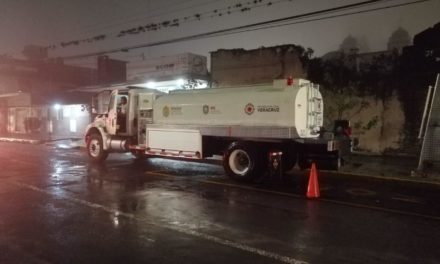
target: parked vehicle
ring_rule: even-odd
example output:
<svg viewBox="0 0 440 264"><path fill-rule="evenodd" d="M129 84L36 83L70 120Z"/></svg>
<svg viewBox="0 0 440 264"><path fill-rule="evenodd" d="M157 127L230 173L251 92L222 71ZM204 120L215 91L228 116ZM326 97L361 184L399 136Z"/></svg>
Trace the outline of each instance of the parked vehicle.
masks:
<svg viewBox="0 0 440 264"><path fill-rule="evenodd" d="M281 166L284 171L291 169L297 162L300 168L307 168L313 160L323 168L339 169L343 156L350 152L350 145L349 135L345 133L322 133L323 115L323 99L318 86L304 79L274 80L273 85L264 85L173 91L167 94L152 89L133 87L113 90L110 97L107 113L98 115L93 122L87 127L85 137L87 144L88 155L92 161L100 162L105 160L110 152L131 152L138 158L154 156L187 159L203 159L217 155L223 156L224 170L234 179L247 181L263 173L268 167L269 154L274 152L282 153ZM125 113L121 113L119 101L129 99ZM338 122L344 125L343 131L347 130L348 123Z"/></svg>

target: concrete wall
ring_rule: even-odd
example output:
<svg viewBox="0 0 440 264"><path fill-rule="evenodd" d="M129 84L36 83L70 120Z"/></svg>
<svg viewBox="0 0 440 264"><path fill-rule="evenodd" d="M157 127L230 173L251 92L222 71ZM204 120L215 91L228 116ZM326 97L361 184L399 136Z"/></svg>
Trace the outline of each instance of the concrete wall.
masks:
<svg viewBox="0 0 440 264"><path fill-rule="evenodd" d="M301 62L299 52L295 45L285 45L267 48L262 48L251 50L238 49L230 50L219 50L211 53L211 71L213 87L219 87L254 84L265 83L272 83L274 79L280 79L292 76L295 78L304 78L306 75Z"/></svg>
<svg viewBox="0 0 440 264"><path fill-rule="evenodd" d="M384 101L371 96L360 97L343 94L335 94L322 89L324 100L325 127L331 131L333 127L333 121L337 119L349 119L353 130L353 136L359 141L358 150L380 153L390 150L395 150L402 147L403 133L405 122L405 116L397 92ZM297 78L307 78L298 51L294 45L281 46L251 50L238 49L234 50L220 50L211 53L211 74L214 87L220 87L242 85L249 85L261 83L271 83L273 79L286 78L290 76ZM372 54L367 59L371 60Z"/></svg>
<svg viewBox="0 0 440 264"><path fill-rule="evenodd" d="M402 148L403 130L405 122L405 118L402 105L396 93L394 93L390 98L385 101L369 96L365 97L347 96L327 92L323 91L324 95L324 118L326 121L326 127L331 129L333 120L340 118L350 120L353 132L353 136L359 141L359 145L355 149L377 153L382 153L385 151L396 150ZM353 105L349 107L340 116L337 110L344 106Z"/></svg>

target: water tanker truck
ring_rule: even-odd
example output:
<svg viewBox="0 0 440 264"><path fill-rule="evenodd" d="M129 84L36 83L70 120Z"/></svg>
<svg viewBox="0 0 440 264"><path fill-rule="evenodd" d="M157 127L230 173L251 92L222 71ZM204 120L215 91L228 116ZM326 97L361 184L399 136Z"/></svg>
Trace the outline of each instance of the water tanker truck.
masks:
<svg viewBox="0 0 440 264"><path fill-rule="evenodd" d="M98 115L91 124L87 126L85 135L88 157L95 162L103 162L111 152L131 152L136 158L149 157L156 157L197 160L205 159L215 156L223 157L223 166L228 175L237 180L247 181L264 173L267 169L271 153L278 153L280 157L280 166L284 172L298 164L300 168L307 168L312 162L316 162L319 168L338 169L344 156L349 152L350 138L344 133L323 133L323 99L318 86L306 80L300 79L274 80L273 85L261 85L191 90L181 90L165 93L152 89L126 86L120 89L111 90L107 113ZM125 106L118 105L122 98L129 103ZM348 128L343 126L342 132Z"/></svg>

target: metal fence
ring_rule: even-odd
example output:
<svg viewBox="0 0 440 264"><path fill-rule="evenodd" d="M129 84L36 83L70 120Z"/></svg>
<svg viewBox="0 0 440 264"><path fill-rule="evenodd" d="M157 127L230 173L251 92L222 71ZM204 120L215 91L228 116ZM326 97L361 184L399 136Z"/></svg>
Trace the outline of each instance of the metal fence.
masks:
<svg viewBox="0 0 440 264"><path fill-rule="evenodd" d="M434 87L430 87L426 104L419 137L423 137L422 148L421 150L418 168L419 171L423 171L432 168L440 168L440 99L440 74L437 75L436 83Z"/></svg>

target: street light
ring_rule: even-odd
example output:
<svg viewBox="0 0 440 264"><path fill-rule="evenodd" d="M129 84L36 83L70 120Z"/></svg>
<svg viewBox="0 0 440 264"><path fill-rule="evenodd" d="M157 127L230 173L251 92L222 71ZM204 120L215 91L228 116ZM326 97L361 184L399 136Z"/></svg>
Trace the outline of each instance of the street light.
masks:
<svg viewBox="0 0 440 264"><path fill-rule="evenodd" d="M146 83L146 87L152 89L156 87L156 83L152 81L150 81Z"/></svg>
<svg viewBox="0 0 440 264"><path fill-rule="evenodd" d="M177 80L176 81L176 82L178 86L183 86L185 83L184 79L179 79Z"/></svg>

